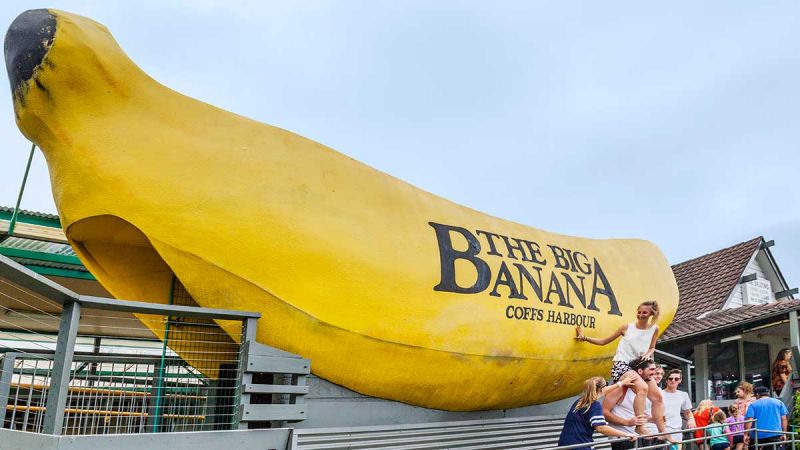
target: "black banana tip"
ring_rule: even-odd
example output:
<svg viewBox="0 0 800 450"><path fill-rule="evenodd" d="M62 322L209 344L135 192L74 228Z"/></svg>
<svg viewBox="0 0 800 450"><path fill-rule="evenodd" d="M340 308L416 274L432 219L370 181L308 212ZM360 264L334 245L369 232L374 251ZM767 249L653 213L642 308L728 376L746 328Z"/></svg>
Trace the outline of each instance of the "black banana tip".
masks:
<svg viewBox="0 0 800 450"><path fill-rule="evenodd" d="M5 36L4 47L5 60L12 92L18 94L22 85L32 78L35 69L42 61L52 45L56 28L56 17L46 9L36 9L23 12L12 22Z"/></svg>

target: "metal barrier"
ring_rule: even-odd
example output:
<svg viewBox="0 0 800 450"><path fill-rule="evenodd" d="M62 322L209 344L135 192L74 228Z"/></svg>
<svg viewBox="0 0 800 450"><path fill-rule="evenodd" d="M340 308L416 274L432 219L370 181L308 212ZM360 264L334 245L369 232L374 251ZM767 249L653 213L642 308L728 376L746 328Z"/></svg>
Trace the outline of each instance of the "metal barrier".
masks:
<svg viewBox="0 0 800 450"><path fill-rule="evenodd" d="M800 443L800 438L796 432L792 431L781 432L757 428L756 419L747 419L733 424L751 424L751 430L724 433L720 436L733 436L741 433L754 435L753 441L743 448L749 449L766 448L780 450L791 450L796 444ZM656 439L662 436L677 433L675 432L665 432L640 437L634 440L623 438L608 439L600 440L590 443L577 444L565 446L550 447L546 450L569 450L579 448L606 446L612 443L630 442L632 449L642 450L661 449L669 448L674 444L681 444L684 450L691 444L697 445L703 443L710 449L709 441L710 437L706 436L699 438L686 439L672 443L665 441L655 444L643 445L643 439ZM785 437L780 442L758 442L758 432L766 432L771 434ZM699 430L704 430L709 427L698 427L681 430L681 433L689 433Z"/></svg>
<svg viewBox="0 0 800 450"><path fill-rule="evenodd" d="M191 306L124 301L79 295L0 256L0 328L0 414L4 414L3 428L57 435L102 434L227 430L238 428L244 395L241 391L245 343L254 337L258 313L210 309ZM185 305L194 303L178 283L174 283L170 300L183 296ZM57 336L40 330L54 329L57 323Z"/></svg>

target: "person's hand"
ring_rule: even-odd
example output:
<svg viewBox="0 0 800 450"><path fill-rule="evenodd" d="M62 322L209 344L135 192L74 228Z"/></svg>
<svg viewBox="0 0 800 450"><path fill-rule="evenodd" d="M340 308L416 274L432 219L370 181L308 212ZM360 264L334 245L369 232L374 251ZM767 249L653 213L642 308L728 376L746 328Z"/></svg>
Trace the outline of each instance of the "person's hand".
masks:
<svg viewBox="0 0 800 450"><path fill-rule="evenodd" d="M635 382L638 377L634 372L628 372L622 376L619 380L619 383L623 386L631 387L635 385Z"/></svg>
<svg viewBox="0 0 800 450"><path fill-rule="evenodd" d="M585 341L586 339L582 332L582 326L578 325L577 327L576 325L576 335L574 339L578 341Z"/></svg>
<svg viewBox="0 0 800 450"><path fill-rule="evenodd" d="M786 439L786 435L785 434L781 434L780 436L780 440L783 441L787 440Z"/></svg>
<svg viewBox="0 0 800 450"><path fill-rule="evenodd" d="M625 437L629 440L631 441L635 441L638 437L639 436L635 433L627 433L624 435L620 437Z"/></svg>
<svg viewBox="0 0 800 450"><path fill-rule="evenodd" d="M649 417L645 414L641 414L641 415L626 420L626 426L636 426L636 427L644 425L648 422Z"/></svg>

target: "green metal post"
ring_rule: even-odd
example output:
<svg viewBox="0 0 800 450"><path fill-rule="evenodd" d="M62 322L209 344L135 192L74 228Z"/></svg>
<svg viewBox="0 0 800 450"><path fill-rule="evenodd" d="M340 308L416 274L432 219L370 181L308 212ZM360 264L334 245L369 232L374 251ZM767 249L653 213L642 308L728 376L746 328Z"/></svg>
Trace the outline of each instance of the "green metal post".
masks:
<svg viewBox="0 0 800 450"><path fill-rule="evenodd" d="M154 399L155 403L152 414L152 433L158 432L158 427L161 421L162 397L163 397L165 372L165 359L168 346L169 324L169 316L167 316L167 320L165 328L161 359L155 373L154 385L155 391ZM173 275L169 297L169 305L173 305L173 298L175 287L175 276Z"/></svg>
<svg viewBox="0 0 800 450"><path fill-rule="evenodd" d="M27 179L36 147L36 145L32 144L24 175L15 208L14 208L7 233L7 237L12 236L15 226L17 219L22 198L26 184Z"/></svg>

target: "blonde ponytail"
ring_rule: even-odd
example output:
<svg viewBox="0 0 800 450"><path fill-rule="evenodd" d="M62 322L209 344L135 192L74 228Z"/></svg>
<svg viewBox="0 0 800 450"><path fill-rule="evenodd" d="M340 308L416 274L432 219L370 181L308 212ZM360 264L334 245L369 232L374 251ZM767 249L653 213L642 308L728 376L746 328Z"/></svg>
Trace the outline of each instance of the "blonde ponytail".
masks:
<svg viewBox="0 0 800 450"><path fill-rule="evenodd" d="M660 314L659 306L657 301L653 300L654 301L647 301L643 302L638 306L647 306L651 308L652 313L648 321L648 328L653 326L657 321Z"/></svg>
<svg viewBox="0 0 800 450"><path fill-rule="evenodd" d="M575 406L574 411L577 412L581 409L588 411L593 402L595 402L599 397L602 390L606 385L606 381L601 377L598 376L587 379L584 383L581 397Z"/></svg>

